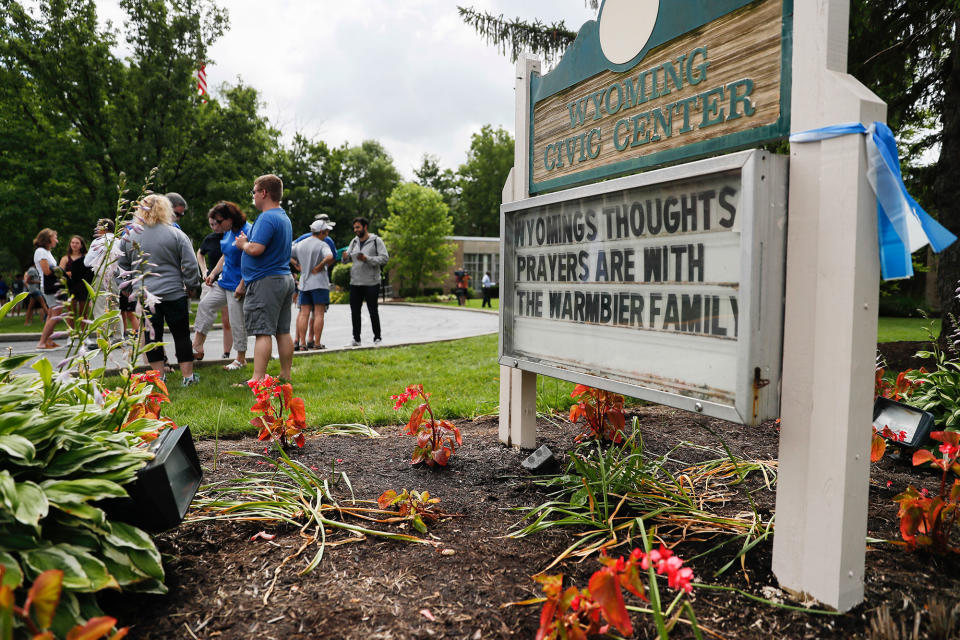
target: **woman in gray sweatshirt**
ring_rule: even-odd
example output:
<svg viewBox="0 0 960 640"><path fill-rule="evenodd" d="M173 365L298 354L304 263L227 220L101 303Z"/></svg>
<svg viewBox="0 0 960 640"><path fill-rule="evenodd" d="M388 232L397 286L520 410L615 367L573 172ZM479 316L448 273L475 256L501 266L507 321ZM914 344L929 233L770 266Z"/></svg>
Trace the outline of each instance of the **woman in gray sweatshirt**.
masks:
<svg viewBox="0 0 960 640"><path fill-rule="evenodd" d="M199 380L193 372L193 353L190 336L188 291L200 287L199 266L190 241L184 232L171 225L174 218L171 203L164 195L151 194L139 203L138 217L142 222L142 229L135 225L124 237L121 243L122 254L118 262L121 281L121 294L137 298L146 309L150 327L149 342L162 342L164 321L172 334L184 387L195 383ZM146 352L146 358L151 368L163 372L164 351L161 346Z"/></svg>

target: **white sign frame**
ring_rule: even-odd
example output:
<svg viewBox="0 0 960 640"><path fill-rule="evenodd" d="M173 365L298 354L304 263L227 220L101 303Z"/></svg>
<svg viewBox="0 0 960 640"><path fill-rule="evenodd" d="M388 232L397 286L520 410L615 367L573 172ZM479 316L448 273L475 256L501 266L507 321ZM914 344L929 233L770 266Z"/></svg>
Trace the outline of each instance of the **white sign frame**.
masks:
<svg viewBox="0 0 960 640"><path fill-rule="evenodd" d="M778 416L782 342L786 232L787 158L758 150L751 150L575 188L505 204L501 206L502 270L499 357L501 365L604 389L666 405L744 424L754 424ZM532 357L513 341L514 301L516 286L516 264L514 248L510 242L514 214L545 206L627 190L739 172L739 231L724 232L740 235L739 321L732 403L657 389L606 371L601 363L585 363L585 367L571 368L569 363L541 357ZM696 367L697 360L693 352L689 367Z"/></svg>

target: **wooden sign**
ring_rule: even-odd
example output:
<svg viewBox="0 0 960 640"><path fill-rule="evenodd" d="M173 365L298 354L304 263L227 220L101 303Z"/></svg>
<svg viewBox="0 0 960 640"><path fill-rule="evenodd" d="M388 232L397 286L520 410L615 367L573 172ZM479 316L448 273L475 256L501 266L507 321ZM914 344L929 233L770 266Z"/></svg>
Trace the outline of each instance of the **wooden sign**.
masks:
<svg viewBox="0 0 960 640"><path fill-rule="evenodd" d="M624 11L635 13L630 28L648 37L623 54L624 33L604 38L611 22L626 21L630 16L611 15L621 4L606 2L597 22L587 22L574 43L551 74L531 77L530 194L541 193L676 162L750 147L785 136L789 131L789 82L790 38L792 7L791 0L713 0L672 0L668 3L638 3ZM625 63L612 63L609 58L623 58L636 49L637 53ZM620 50L611 51L610 39L617 41ZM639 19L654 20L645 30Z"/></svg>

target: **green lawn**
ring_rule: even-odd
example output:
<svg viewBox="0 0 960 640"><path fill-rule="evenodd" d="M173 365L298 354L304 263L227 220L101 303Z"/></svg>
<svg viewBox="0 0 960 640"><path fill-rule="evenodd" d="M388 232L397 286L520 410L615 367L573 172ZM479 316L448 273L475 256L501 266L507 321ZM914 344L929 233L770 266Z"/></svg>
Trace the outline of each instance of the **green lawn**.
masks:
<svg viewBox="0 0 960 640"><path fill-rule="evenodd" d="M940 318L934 318L930 319L920 318L880 317L878 328L878 342L911 341L920 341L929 339L931 327L934 335L939 336L940 326Z"/></svg>
<svg viewBox="0 0 960 640"><path fill-rule="evenodd" d="M482 298L467 299L467 307L477 309L481 309ZM457 306L457 300L450 300L450 301L431 303L446 306ZM491 300L492 310L499 310L499 299L493 297Z"/></svg>
<svg viewBox="0 0 960 640"><path fill-rule="evenodd" d="M292 372L294 395L304 398L310 427L354 422L397 430L409 415L409 410L395 411L390 396L401 393L407 385L422 383L429 394L436 416L445 418L472 417L496 413L499 399L499 367L497 363L497 335L490 335L453 341L400 347L332 352L315 356L295 358ZM251 376L252 368L226 373L218 366L198 367L200 384L186 388L181 388L179 372L167 376L172 403L164 405L164 413L180 425L189 425L196 436L209 437L217 433L225 437L256 433L249 421L253 416L249 409L254 403L253 393L245 386L233 387ZM569 410L572 384L539 376L538 410ZM268 368L269 375L278 375L279 364L275 359ZM107 380L108 386L116 386L118 379Z"/></svg>

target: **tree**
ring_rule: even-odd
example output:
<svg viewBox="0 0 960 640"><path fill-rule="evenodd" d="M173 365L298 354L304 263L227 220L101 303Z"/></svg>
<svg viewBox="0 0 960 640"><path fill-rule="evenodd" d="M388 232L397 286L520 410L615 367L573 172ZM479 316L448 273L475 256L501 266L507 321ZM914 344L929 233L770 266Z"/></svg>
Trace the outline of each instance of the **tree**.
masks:
<svg viewBox="0 0 960 640"><path fill-rule="evenodd" d="M280 149L281 167L276 174L282 178L284 185L283 205L293 224L295 235L306 232L317 215L326 213L334 223L339 223L334 232L347 233L341 230L347 227L337 204L342 190L342 149L337 148L331 149L324 141L313 141L298 132L294 137L291 148Z"/></svg>
<svg viewBox="0 0 960 640"><path fill-rule="evenodd" d="M339 200L342 219L348 223L355 217L366 217L370 222L370 227L375 230L387 214L387 199L400 182L400 174L396 169L390 156L378 141L366 140L357 147L347 147L342 152L342 177L344 189Z"/></svg>
<svg viewBox="0 0 960 640"><path fill-rule="evenodd" d="M405 183L398 186L386 200L390 214L383 224L382 236L388 248L398 281L398 289L412 288L419 294L423 289L424 284L443 277L453 266L455 245L446 238L453 233L453 224L448 208L436 190L413 183Z"/></svg>
<svg viewBox="0 0 960 640"><path fill-rule="evenodd" d="M900 141L908 189L927 210L956 235L960 236L960 185L956 178L960 170L960 48L956 37L960 20L960 0L937 0L921 3L904 0L853 0L851 10L849 70L888 103L888 122ZM956 243L940 255L937 277L937 291L943 313L942 335L944 339L953 331L949 325L948 314L960 315L960 305L955 292L960 275L960 248ZM939 159L931 165L918 166L918 160L925 152L934 151L939 144Z"/></svg>
<svg viewBox="0 0 960 640"><path fill-rule="evenodd" d="M458 170L461 181L461 194L455 226L457 234L490 237L499 235L500 208L503 186L514 161L514 142L512 136L500 126L495 131L491 125L484 125L479 133L473 134L467 160Z"/></svg>
<svg viewBox="0 0 960 640"><path fill-rule="evenodd" d="M127 14L122 31L132 52L123 61L111 52L118 40L118 30L98 26L94 0L41 0L31 3L0 0L0 124L0 223L8 232L7 241L22 262L33 253L29 241L41 225L55 228L64 236L74 232L88 237L95 219L114 214L119 173L126 173L130 185L138 185L153 167L160 167L153 189L160 192L175 190L187 198L191 211L203 211L220 198L245 203L252 179L275 163L278 135L258 113L259 99L256 90L241 85L221 88L221 100L211 97L205 105L197 96L194 74L210 46L228 26L227 14L210 0L122 0L121 6ZM209 232L204 214L186 216L182 227L196 239Z"/></svg>
<svg viewBox="0 0 960 640"><path fill-rule="evenodd" d="M577 32L568 29L564 21L554 22L546 24L537 19L530 22L516 18L512 20L505 19L502 14L495 16L489 13L459 6L458 10L461 20L472 27L490 43L498 47L502 54L509 54L510 59L515 62L522 51L528 51L549 61L554 59L575 41ZM597 10L598 0L587 0L585 5Z"/></svg>
<svg viewBox="0 0 960 640"><path fill-rule="evenodd" d="M459 200L460 185L456 174L449 168L441 169L439 165L439 159L431 154L424 154L421 164L414 172L418 184L437 190L451 211L455 211Z"/></svg>

